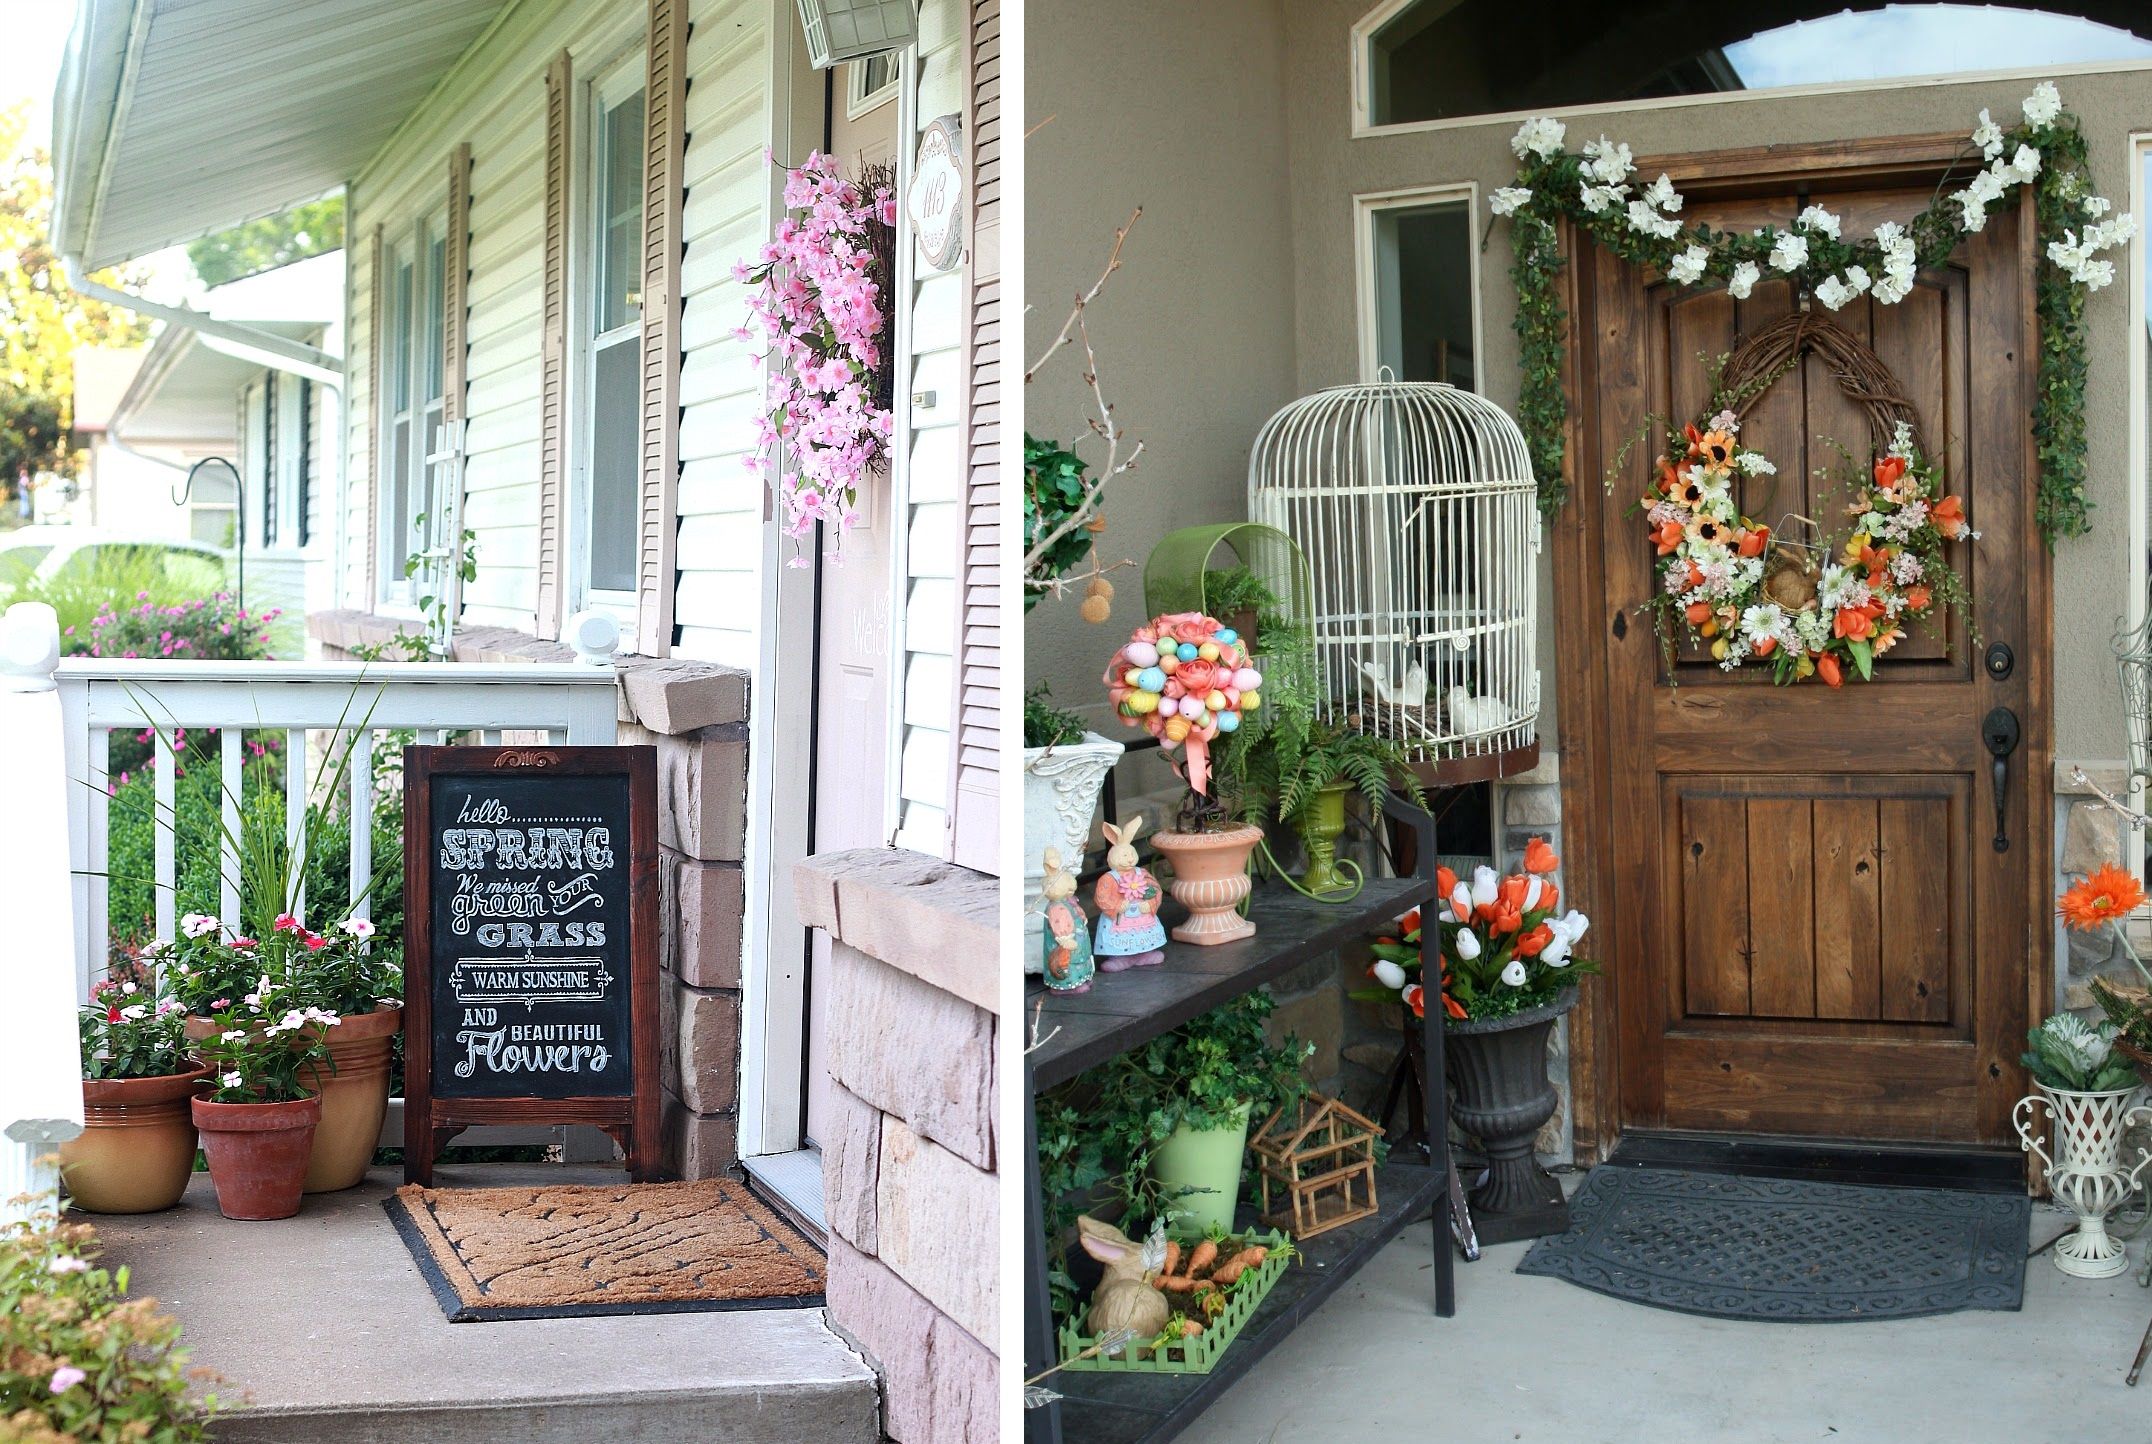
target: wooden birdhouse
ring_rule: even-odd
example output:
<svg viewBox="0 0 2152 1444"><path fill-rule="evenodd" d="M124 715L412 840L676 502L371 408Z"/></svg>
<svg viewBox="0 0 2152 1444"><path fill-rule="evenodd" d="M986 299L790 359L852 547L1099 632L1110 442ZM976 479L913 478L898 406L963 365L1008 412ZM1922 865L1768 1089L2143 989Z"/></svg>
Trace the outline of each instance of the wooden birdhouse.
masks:
<svg viewBox="0 0 2152 1444"><path fill-rule="evenodd" d="M1340 1102L1311 1093L1293 1109L1274 1112L1250 1142L1260 1173L1262 1222L1303 1239L1375 1214L1378 1210L1375 1176L1376 1145L1382 1131L1376 1123Z"/></svg>

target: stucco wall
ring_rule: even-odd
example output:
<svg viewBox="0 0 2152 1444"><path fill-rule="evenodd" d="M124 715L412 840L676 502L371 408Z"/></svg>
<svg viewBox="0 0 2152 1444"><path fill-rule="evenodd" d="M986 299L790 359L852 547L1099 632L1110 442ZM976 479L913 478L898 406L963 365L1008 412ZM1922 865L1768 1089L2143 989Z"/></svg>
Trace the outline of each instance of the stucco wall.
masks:
<svg viewBox="0 0 2152 1444"><path fill-rule="evenodd" d="M1355 379L1358 353L1352 224L1354 195L1438 183L1477 182L1482 198L1514 177L1513 119L1359 139L1350 138L1348 53L1349 29L1370 6L1363 0L1302 0L1286 9L1282 100L1287 118L1289 198L1296 281L1295 390L1305 392ZM2110 759L2123 754L2119 685L2108 646L2113 620L2125 609L2128 572L2128 289L2126 280L2090 297L2089 480L2095 532L2059 545L2055 570L2055 741L2059 758ZM1573 146L1602 133L1628 142L1639 156L1695 149L1970 130L1981 107L2011 120L2036 78L1875 88L1847 94L1762 96L1622 110L1561 112ZM2137 72L2066 75L2059 82L2066 104L2084 123L2095 178L2105 194L2127 208L2131 193L2129 134L2152 128L2152 74ZM1481 212L1475 226L1488 235L1482 262L1484 391L1505 408L1516 404L1518 377L1508 231ZM1541 665L1549 681L1542 739L1558 735L1552 631L1542 636ZM1551 578L1542 572L1542 617L1551 616ZM2135 257L2117 263L2125 276Z"/></svg>
<svg viewBox="0 0 2152 1444"><path fill-rule="evenodd" d="M1243 518L1247 449L1261 421L1295 393L1293 315L1294 247L1288 209L1283 6L1276 0L1196 0L1168 5L1129 0L1033 6L1027 15L1027 141L1025 366L1035 359L1067 317L1069 302L1097 278L1117 228L1140 202L1145 210L1123 253L1123 266L1088 319L1104 383L1128 435L1146 443L1142 462L1110 495L1101 558L1143 560L1156 539L1174 527ZM1078 595L1042 601L1026 620L1026 683L1048 682L1059 704L1080 709L1103 731L1108 716L1097 683L1107 655L1143 612L1138 566L1111 573L1118 592L1109 624L1091 627L1077 616ZM1026 427L1062 442L1083 434L1091 403L1080 352L1063 352L1026 391ZM1082 449L1095 461L1104 449L1096 442Z"/></svg>

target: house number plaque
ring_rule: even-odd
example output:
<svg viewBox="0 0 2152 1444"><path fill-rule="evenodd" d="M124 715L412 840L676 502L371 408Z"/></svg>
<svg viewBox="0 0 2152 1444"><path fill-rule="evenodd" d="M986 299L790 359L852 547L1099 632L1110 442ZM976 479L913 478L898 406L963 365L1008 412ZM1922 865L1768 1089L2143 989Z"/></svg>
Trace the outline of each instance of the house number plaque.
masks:
<svg viewBox="0 0 2152 1444"><path fill-rule="evenodd" d="M413 747L405 749L406 1180L430 1183L431 1160L456 1133L477 1124L587 1124L602 1128L620 1144L636 1179L653 1176L657 1135L657 871L655 759L651 749L627 747Z"/></svg>

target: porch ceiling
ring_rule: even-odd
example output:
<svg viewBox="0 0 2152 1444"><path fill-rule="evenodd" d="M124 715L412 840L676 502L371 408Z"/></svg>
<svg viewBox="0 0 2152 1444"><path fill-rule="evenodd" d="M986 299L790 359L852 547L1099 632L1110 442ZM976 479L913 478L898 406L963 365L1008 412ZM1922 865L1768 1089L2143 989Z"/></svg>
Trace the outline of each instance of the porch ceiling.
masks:
<svg viewBox="0 0 2152 1444"><path fill-rule="evenodd" d="M55 243L93 269L143 255L328 193L347 181L392 135L510 0L347 0L295 5L288 0L80 0L54 101Z"/></svg>

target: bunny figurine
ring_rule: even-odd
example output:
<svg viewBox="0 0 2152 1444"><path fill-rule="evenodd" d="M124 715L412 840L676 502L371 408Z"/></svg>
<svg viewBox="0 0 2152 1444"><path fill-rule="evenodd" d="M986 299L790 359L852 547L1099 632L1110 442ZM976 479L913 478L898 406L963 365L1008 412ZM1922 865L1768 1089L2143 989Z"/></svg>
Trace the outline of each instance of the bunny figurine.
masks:
<svg viewBox="0 0 2152 1444"><path fill-rule="evenodd" d="M1149 1340L1163 1331L1173 1310L1166 1296L1150 1279L1164 1264L1164 1236L1160 1230L1141 1246L1128 1238L1118 1228L1085 1215L1077 1220L1080 1243L1085 1252L1104 1266L1104 1276L1092 1293L1087 1327L1094 1338L1121 1327L1132 1330L1135 1340Z"/></svg>
<svg viewBox="0 0 2152 1444"><path fill-rule="evenodd" d="M1087 931L1088 920L1076 895L1078 884L1076 876L1064 867L1058 848L1049 847L1044 850L1043 917L1043 977L1050 991L1078 994L1089 991L1095 970L1092 948Z"/></svg>
<svg viewBox="0 0 2152 1444"><path fill-rule="evenodd" d="M1119 827L1106 823L1102 830L1110 845L1107 855L1108 870L1094 884L1094 902L1099 909L1094 948L1100 970L1114 973L1133 967L1158 965L1164 961L1165 931L1157 915L1164 899L1162 890L1152 874L1140 866L1134 840L1142 824L1140 817Z"/></svg>

